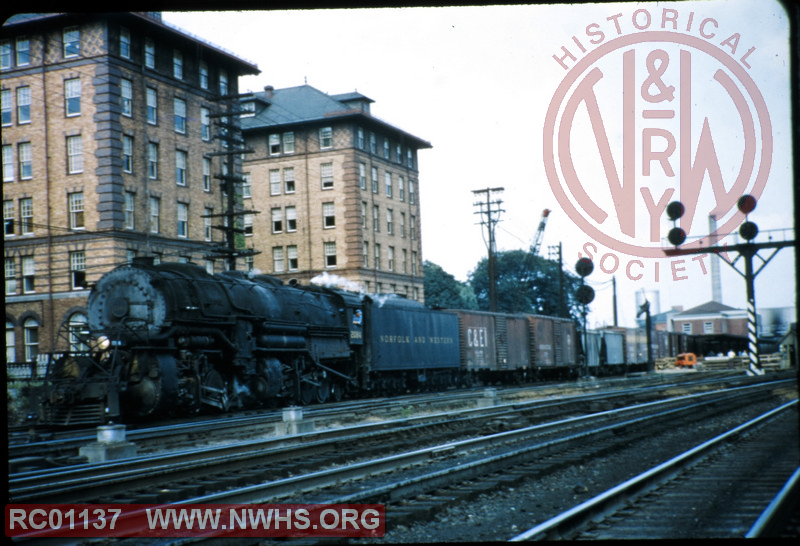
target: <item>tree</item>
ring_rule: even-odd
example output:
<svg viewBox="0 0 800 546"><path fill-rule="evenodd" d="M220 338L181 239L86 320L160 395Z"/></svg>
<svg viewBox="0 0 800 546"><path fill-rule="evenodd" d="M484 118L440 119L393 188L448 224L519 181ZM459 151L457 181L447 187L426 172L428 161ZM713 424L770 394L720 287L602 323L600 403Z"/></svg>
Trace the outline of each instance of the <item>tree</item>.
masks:
<svg viewBox="0 0 800 546"><path fill-rule="evenodd" d="M558 316L560 311L559 270L557 263L532 254L524 250L501 251L496 254L496 268L498 303L498 311L509 313L526 313ZM489 295L488 258L483 258L469 276L469 282L477 298L479 310L489 310ZM574 291L580 283L580 277L564 271L564 288L569 316L577 320L580 316L580 306L574 299Z"/></svg>
<svg viewBox="0 0 800 546"><path fill-rule="evenodd" d="M426 260L423 264L424 278L424 289L426 305L431 308L466 309L477 309L477 301L471 288L464 283L457 281L454 276L446 272L440 266Z"/></svg>

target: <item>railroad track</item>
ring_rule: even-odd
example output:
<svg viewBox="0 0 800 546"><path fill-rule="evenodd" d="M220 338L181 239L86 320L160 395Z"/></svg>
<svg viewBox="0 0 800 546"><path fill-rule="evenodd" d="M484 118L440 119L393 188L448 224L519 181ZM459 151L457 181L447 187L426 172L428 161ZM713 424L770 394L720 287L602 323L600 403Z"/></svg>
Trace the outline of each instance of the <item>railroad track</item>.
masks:
<svg viewBox="0 0 800 546"><path fill-rule="evenodd" d="M514 537L512 541L547 539L566 539L741 538L747 536L760 536L764 528L754 523L797 469L798 457L798 424L797 403L795 399L686 452Z"/></svg>
<svg viewBox="0 0 800 546"><path fill-rule="evenodd" d="M136 443L141 454L182 449L207 443L241 440L261 435L281 434L282 418L281 411L272 410L236 415L227 415L212 419L199 419L143 428L131 427L127 432L127 439ZM682 374L668 374L630 379L611 379L583 381L566 385L542 385L513 388L496 389L496 403L523 402L527 400L584 393L619 392L623 387L634 393L649 386L668 395L680 394L686 388L698 389L747 384L754 380L740 374L721 373L712 375ZM385 399L360 400L303 408L306 419L318 422L322 428L329 422L340 426L355 422L363 415L369 415L373 419L391 420L409 414L451 411L475 405L484 396L485 388L468 391L450 392ZM96 429L39 433L50 439L22 442L23 437L18 434L8 440L9 473L40 468L53 468L79 464L86 461L78 458L79 448L96 440Z"/></svg>

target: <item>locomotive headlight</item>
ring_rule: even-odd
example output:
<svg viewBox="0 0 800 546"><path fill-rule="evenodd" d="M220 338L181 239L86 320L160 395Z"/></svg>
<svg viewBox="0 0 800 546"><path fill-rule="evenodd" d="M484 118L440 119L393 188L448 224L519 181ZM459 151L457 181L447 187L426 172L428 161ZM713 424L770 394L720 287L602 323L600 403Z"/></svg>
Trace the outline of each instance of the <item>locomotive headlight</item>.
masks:
<svg viewBox="0 0 800 546"><path fill-rule="evenodd" d="M103 351L105 351L109 349L111 345L111 342L109 338L105 336L100 336L97 340L97 344L99 349Z"/></svg>

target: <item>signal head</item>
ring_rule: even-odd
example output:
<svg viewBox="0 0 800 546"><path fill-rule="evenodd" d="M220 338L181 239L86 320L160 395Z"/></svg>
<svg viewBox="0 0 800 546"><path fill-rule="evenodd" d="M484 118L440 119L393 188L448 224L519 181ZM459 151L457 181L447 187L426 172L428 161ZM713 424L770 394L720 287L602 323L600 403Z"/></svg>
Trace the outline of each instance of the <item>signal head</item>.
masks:
<svg viewBox="0 0 800 546"><path fill-rule="evenodd" d="M682 217L685 211L685 206L679 201L673 201L666 206L666 211L667 215L670 220L674 221Z"/></svg>

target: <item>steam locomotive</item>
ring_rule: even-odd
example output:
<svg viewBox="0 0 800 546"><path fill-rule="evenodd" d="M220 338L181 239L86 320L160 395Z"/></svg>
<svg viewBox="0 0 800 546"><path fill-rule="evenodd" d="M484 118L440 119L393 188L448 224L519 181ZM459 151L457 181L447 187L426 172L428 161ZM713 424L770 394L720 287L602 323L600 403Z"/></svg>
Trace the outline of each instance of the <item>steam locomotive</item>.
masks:
<svg viewBox="0 0 800 546"><path fill-rule="evenodd" d="M232 271L211 275L195 264L173 263L154 264L152 260L138 259L107 273L94 286L88 300L88 351L64 354L50 364L38 413L40 421L55 425L89 424L147 419L155 420L178 414L192 414L211 408L221 411L252 406L306 404L367 393L386 395L484 383L528 381L542 377L574 377L582 351L574 322L552 317L428 309L421 304L395 295L367 295L318 286L303 286L291 281L288 285L273 277ZM597 366L611 364L608 358L595 358L587 364ZM594 354L617 344L603 344L601 339Z"/></svg>

